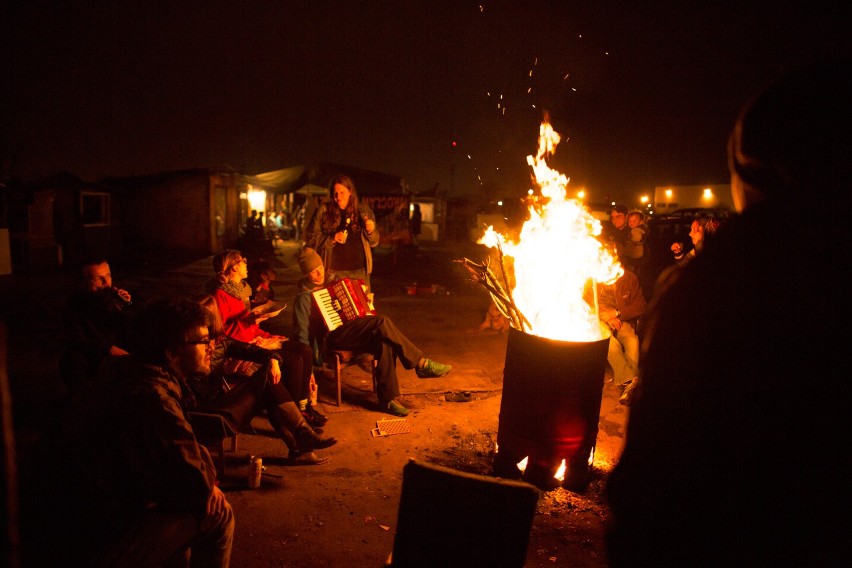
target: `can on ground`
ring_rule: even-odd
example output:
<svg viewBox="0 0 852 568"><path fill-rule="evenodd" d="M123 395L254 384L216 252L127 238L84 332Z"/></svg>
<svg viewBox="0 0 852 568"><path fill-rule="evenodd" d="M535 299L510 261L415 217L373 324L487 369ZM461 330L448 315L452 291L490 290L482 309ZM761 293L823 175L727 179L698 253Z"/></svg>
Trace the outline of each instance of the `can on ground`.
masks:
<svg viewBox="0 0 852 568"><path fill-rule="evenodd" d="M251 456L248 471L247 483L248 487L254 489L260 486L262 474L262 459L257 456Z"/></svg>

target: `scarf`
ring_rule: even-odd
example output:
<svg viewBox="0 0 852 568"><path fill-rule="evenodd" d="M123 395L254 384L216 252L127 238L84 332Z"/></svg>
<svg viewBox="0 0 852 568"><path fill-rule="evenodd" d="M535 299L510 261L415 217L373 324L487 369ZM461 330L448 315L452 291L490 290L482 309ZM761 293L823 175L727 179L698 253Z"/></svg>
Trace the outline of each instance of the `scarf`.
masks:
<svg viewBox="0 0 852 568"><path fill-rule="evenodd" d="M247 310L250 309L249 301L252 291L250 286L246 282L242 281L236 283L231 281L227 281L224 283L219 283L217 287L231 296L243 302Z"/></svg>

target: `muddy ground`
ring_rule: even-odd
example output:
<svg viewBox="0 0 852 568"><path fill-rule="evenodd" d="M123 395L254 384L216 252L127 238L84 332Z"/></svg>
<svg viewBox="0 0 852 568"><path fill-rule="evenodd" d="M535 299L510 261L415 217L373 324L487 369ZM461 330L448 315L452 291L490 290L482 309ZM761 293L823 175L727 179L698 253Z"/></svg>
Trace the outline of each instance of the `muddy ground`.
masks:
<svg viewBox="0 0 852 568"><path fill-rule="evenodd" d="M316 368L321 408L331 419L325 430L339 439L338 445L320 452L333 458L328 464L315 467L287 467L285 446L272 436L268 423L260 416L253 423L255 433L241 434L237 452L229 454L222 486L235 510L237 527L233 567L380 567L392 549L404 463L413 458L468 472L490 474L496 440L507 334L493 330L479 330L489 303L487 293L469 282L465 269L452 261L466 256L480 261L486 251L477 245L457 243L424 243L419 253L378 250L373 283L377 309L386 314L430 357L453 366L453 371L444 378L422 380L411 371L399 370L402 401L412 412L405 421L407 432L385 436L373 436L378 420L394 418L376 410L370 374L356 363L344 369L343 405L337 407L328 369ZM49 274L21 273L0 277L3 308L8 326L9 370L20 454L25 460L26 450L67 402L56 368L59 312L73 282L72 275L58 271ZM605 481L622 448L627 409L617 403L616 391L604 386L593 480L582 495L559 489L541 494L527 553L527 567L552 566L606 567L607 563L603 537L608 515L602 496ZM211 271L210 258L165 261L161 260L114 268L116 283L145 298L163 294L190 295L200 292ZM274 252L279 278L275 285L276 299L291 304L299 271L292 258L296 243L279 243ZM259 489L249 490L245 484L249 455L260 455L267 469ZM288 334L292 315L289 306L270 329ZM470 392L463 402L447 402L456 393ZM408 294L406 288L416 283L419 294Z"/></svg>

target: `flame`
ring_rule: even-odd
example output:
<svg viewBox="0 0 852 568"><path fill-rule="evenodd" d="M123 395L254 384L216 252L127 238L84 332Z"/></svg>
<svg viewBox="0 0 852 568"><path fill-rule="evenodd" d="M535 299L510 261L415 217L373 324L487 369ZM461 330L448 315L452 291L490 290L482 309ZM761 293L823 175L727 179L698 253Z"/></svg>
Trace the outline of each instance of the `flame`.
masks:
<svg viewBox="0 0 852 568"><path fill-rule="evenodd" d="M567 468L565 459L563 459L559 467L553 477L559 481L564 483Z"/></svg>
<svg viewBox="0 0 852 568"><path fill-rule="evenodd" d="M546 120L540 126L537 156L526 157L542 195L529 206L530 217L524 224L516 243L489 227L478 242L490 247L499 246L505 256L513 260L511 280L515 282L512 291L515 304L530 323L530 328L522 330L538 336L565 341L594 341L607 338L609 334L598 318L595 295L597 282L611 284L623 274L623 268L597 238L602 230L600 222L594 218L580 200L566 198L569 178L548 166L545 159L552 154L561 139Z"/></svg>

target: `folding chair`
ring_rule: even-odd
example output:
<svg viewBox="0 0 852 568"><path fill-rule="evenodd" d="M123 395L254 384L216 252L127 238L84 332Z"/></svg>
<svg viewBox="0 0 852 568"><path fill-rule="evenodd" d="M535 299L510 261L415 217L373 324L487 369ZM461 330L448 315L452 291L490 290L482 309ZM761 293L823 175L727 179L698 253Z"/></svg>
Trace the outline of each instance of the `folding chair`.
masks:
<svg viewBox="0 0 852 568"><path fill-rule="evenodd" d="M213 451L216 461L217 473L220 478L224 476L225 468L225 441L230 438L231 442L231 451L236 453L238 444L238 434L232 434L228 428L223 417L219 414L193 411L189 411L185 414L191 424L197 441Z"/></svg>
<svg viewBox="0 0 852 568"><path fill-rule="evenodd" d="M330 359L331 368L337 391L337 407L341 406L342 400L342 379L341 372L344 365L352 364L356 360L355 353L351 351L337 350L328 350L326 353L327 358ZM371 371L374 393L376 389L376 377L377 361L371 357Z"/></svg>

